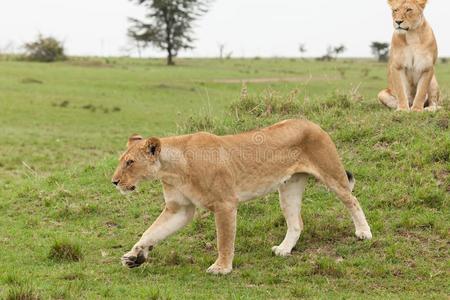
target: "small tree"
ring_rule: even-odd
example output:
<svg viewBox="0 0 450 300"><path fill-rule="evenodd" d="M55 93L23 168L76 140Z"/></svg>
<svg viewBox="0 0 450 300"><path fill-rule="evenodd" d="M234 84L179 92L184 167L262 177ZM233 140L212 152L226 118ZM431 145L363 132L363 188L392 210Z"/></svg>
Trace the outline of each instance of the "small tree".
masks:
<svg viewBox="0 0 450 300"><path fill-rule="evenodd" d="M224 58L224 53L226 45L224 43L220 43L218 44L219 52L219 58L222 59Z"/></svg>
<svg viewBox="0 0 450 300"><path fill-rule="evenodd" d="M192 44L193 40L192 35L193 22L207 11L207 6L210 0L130 0L135 2L139 5L143 5L147 8L148 12L146 16L147 22L141 21L136 19L130 18L131 26L128 31L128 35L137 41L141 41L145 47L150 44L160 49L167 51L167 65L174 65L173 58L177 56L179 50L193 48Z"/></svg>
<svg viewBox="0 0 450 300"><path fill-rule="evenodd" d="M345 46L346 45L340 44L342 45L336 46L332 49L332 51L335 55L336 60L338 56L343 53L347 50Z"/></svg>
<svg viewBox="0 0 450 300"><path fill-rule="evenodd" d="M24 48L26 49L26 57L30 60L44 62L53 62L58 60L62 60L67 59L64 52L64 48L63 44L59 41L52 37L46 37L39 35L36 41L24 44Z"/></svg>
<svg viewBox="0 0 450 300"><path fill-rule="evenodd" d="M299 53L300 51L302 58L303 56L307 51L306 46L304 43L303 44L302 42L299 46Z"/></svg>
<svg viewBox="0 0 450 300"><path fill-rule="evenodd" d="M371 49L373 54L380 62L384 62L388 60L389 52L389 43L379 42L372 42L372 44L370 46Z"/></svg>
<svg viewBox="0 0 450 300"><path fill-rule="evenodd" d="M326 54L322 56L317 58L316 60L321 61L330 61L334 59L332 55L333 53L333 48L332 46L328 46L326 52Z"/></svg>

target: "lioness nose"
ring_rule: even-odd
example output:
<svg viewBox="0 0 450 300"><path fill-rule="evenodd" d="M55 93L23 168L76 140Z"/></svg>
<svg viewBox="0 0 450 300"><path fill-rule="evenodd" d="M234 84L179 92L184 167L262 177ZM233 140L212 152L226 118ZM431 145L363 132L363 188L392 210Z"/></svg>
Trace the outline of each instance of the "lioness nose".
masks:
<svg viewBox="0 0 450 300"><path fill-rule="evenodd" d="M112 184L114 184L116 187L120 181L121 180L114 180L113 179Z"/></svg>
<svg viewBox="0 0 450 300"><path fill-rule="evenodd" d="M403 20L396 20L395 22L399 25L401 25L403 22Z"/></svg>

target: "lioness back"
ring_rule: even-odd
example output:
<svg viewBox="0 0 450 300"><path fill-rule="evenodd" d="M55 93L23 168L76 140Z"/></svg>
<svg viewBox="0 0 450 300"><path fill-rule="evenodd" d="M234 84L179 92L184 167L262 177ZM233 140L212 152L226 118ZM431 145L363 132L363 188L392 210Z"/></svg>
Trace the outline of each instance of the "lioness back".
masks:
<svg viewBox="0 0 450 300"><path fill-rule="evenodd" d="M268 127L234 135L218 136L213 134L202 132L175 138L162 139L162 149L169 144L185 153L184 157L186 161L185 166L191 178L198 178L198 184L201 189L207 189L219 175L223 179L223 183L233 187L236 191L238 198L243 201L266 194L274 190L283 182L287 180L296 173L320 174L320 161L325 161L322 157L331 157L339 159L333 143L327 133L314 123L304 120L292 119L280 122ZM344 169L340 168L334 171L345 174Z"/></svg>

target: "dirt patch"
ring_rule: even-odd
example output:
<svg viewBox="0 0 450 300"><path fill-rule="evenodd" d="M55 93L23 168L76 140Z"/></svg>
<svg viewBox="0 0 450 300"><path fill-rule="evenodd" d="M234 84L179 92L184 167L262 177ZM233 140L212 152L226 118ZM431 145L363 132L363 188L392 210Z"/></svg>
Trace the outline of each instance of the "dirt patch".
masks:
<svg viewBox="0 0 450 300"><path fill-rule="evenodd" d="M150 87L153 88L165 90L178 90L185 91L196 92L196 88L194 87L182 86L163 84L157 84Z"/></svg>
<svg viewBox="0 0 450 300"><path fill-rule="evenodd" d="M66 63L73 66L83 67L98 68L110 68L114 67L110 64L104 61L98 60L72 60L67 62Z"/></svg>
<svg viewBox="0 0 450 300"><path fill-rule="evenodd" d="M218 83L233 84L250 83L254 83L258 84L263 83L272 83L295 82L308 82L312 80L316 81L319 80L327 81L332 80L337 80L337 77L333 76L323 76L311 76L289 77L278 77L256 78L251 78L229 79L215 79L211 82Z"/></svg>

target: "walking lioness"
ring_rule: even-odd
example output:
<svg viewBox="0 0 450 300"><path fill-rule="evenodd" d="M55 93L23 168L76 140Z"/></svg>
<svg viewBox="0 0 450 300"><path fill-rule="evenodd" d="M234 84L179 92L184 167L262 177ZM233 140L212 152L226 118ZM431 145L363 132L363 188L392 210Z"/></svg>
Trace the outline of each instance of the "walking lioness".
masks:
<svg viewBox="0 0 450 300"><path fill-rule="evenodd" d="M432 111L439 109L437 105L439 98L439 87L435 76L434 67L438 54L436 41L432 29L422 14L428 0L388 0L393 12L392 12L395 31L393 35L390 53L390 57L388 71L388 77L389 87L379 93L378 98L386 106L400 110L407 111L411 110L420 112L425 109Z"/></svg>
<svg viewBox="0 0 450 300"><path fill-rule="evenodd" d="M196 205L214 212L217 236L218 259L206 271L216 274L225 274L231 272L234 253L237 209L239 202L246 201L278 189L281 208L287 223L287 233L281 244L272 248L274 254L282 256L289 255L299 239L303 224L300 214L301 199L309 174L322 182L341 199L350 212L354 223L357 237L361 239L370 239L372 235L364 214L357 200L352 194L354 182L352 175L344 170L334 144L328 134L315 124L302 120L287 120L266 128L236 135L220 136L202 132L194 134L174 137L144 139L137 135L130 137L125 151L113 176L112 183L123 193L134 191L139 181L157 179L161 181L166 205L164 210L161 214L129 252L122 257L122 263L130 268L139 266L147 259L149 252L155 245L187 224L193 218Z"/></svg>

